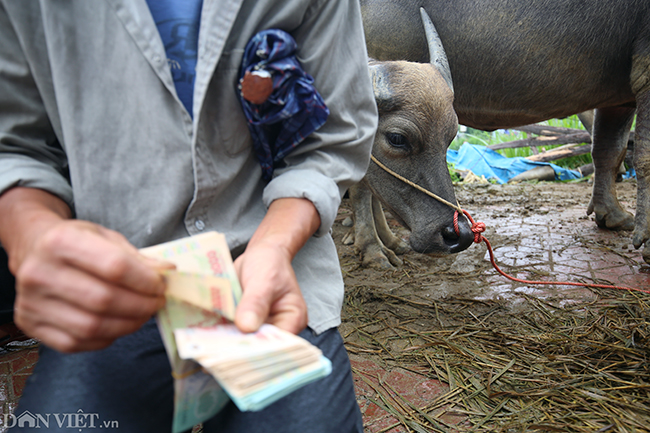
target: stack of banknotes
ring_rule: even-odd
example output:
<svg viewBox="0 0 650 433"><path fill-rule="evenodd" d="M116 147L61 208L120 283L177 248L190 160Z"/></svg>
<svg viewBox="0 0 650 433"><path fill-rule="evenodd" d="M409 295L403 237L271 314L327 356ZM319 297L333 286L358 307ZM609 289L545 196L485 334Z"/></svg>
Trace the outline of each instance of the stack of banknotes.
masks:
<svg viewBox="0 0 650 433"><path fill-rule="evenodd" d="M263 408L271 402L329 371L329 363L320 350L302 338L271 325L264 325L257 333L243 334L233 325L221 325L211 328L182 328L174 331L180 356L184 359L193 359L200 363L206 371L213 375L230 396L240 409L254 410Z"/></svg>
<svg viewBox="0 0 650 433"><path fill-rule="evenodd" d="M165 307L158 312L157 321L171 365L175 391L174 433L184 431L214 416L231 400L243 411L260 410L282 397L308 383L325 376L331 371L331 363L317 348L302 338L270 325L263 325L257 333L242 334L232 323L242 292L225 238L221 233L210 232L140 250L144 255L174 263L177 269L164 272L167 287Z"/></svg>

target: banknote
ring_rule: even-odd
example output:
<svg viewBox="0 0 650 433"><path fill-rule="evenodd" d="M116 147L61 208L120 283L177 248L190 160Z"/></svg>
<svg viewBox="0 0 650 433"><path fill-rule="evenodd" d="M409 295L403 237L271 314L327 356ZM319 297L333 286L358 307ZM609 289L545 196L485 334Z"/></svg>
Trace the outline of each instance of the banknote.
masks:
<svg viewBox="0 0 650 433"><path fill-rule="evenodd" d="M238 330L234 324L224 324L223 326L213 327L197 327L185 329L178 329L174 332L179 344L178 348L180 356L186 359L191 359L199 356L212 355L216 360L223 361L234 359L250 358L260 355L268 354L270 351L288 349L293 346L303 346L305 340L295 335L269 324L263 324L257 332L245 334ZM219 341L220 345L215 345L214 341Z"/></svg>
<svg viewBox="0 0 650 433"><path fill-rule="evenodd" d="M204 275L174 270L167 270L162 272L165 279L167 289L166 294L167 298L172 297L178 300L184 301L197 307L217 313L230 320L234 320L235 308L235 300L232 294L231 283L230 279L222 277L216 277L212 275ZM192 287L192 291L187 289Z"/></svg>
<svg viewBox="0 0 650 433"><path fill-rule="evenodd" d="M179 377L175 376L174 385L174 405L175 409L172 429L173 433L188 431L198 424L209 419L219 412L231 399L228 395L210 374L205 373L199 364L195 363L191 363L192 370L188 371L187 377Z"/></svg>
<svg viewBox="0 0 650 433"><path fill-rule="evenodd" d="M205 233L141 249L141 253L147 256L170 262L176 265L175 271L183 273L198 275L211 275L215 277L221 277L229 280L232 299L235 306L241 298L242 291L224 234L213 232Z"/></svg>
<svg viewBox="0 0 650 433"><path fill-rule="evenodd" d="M234 316L235 307L241 297L241 289L224 235L216 232L207 233L146 248L140 250L143 255L176 264L175 271L164 271L164 277L167 283L166 304L156 315L157 323L170 363L174 380L175 396L173 433L183 432L217 414L229 400L228 395L211 374L205 374L199 364L191 360L185 360L179 357L173 332L174 328L201 327L230 322Z"/></svg>
<svg viewBox="0 0 650 433"><path fill-rule="evenodd" d="M301 347L293 347L280 352L273 352L272 358L267 353L252 357L247 357L244 364L239 358L226 361L209 355L200 355L193 359L200 360L201 364L211 368L213 367L223 372L224 375L233 375L242 370L249 370L248 364L253 364L259 369L263 369L277 364L288 365L291 363L305 364L316 355L320 354L313 351L308 351Z"/></svg>
<svg viewBox="0 0 650 433"><path fill-rule="evenodd" d="M172 367L176 371L177 364L181 364L182 359L178 356L172 329L199 326L207 326L219 323L227 323L234 318L234 310L241 297L241 288L224 235L216 232L206 233L141 249L142 254L156 259L169 261L177 266L174 272L164 271L166 280L194 280L202 276L206 278L210 276L227 280L229 284L229 291L220 292L221 300L220 308L202 308L198 305L181 301L198 297L184 292L195 292L193 284L167 286L167 305L157 313L157 321ZM212 290L203 290L204 295L212 300ZM208 304L203 300L197 304ZM217 285L211 287L224 287Z"/></svg>
<svg viewBox="0 0 650 433"><path fill-rule="evenodd" d="M194 359L213 375L228 393L241 411L258 410L273 402L303 385L326 375L331 371L331 364L319 349L300 337L268 324L263 325L257 332L245 334L241 332L232 324L221 324L210 327L177 329L174 332L180 357L188 359Z"/></svg>
<svg viewBox="0 0 650 433"><path fill-rule="evenodd" d="M220 383L237 407L243 411L255 411L263 409L274 402L309 383L326 376L331 372L331 363L325 356L320 356L318 362L294 369L272 379L264 382L263 386L259 387L252 392L248 391L244 393L239 392L236 388L231 388L227 382Z"/></svg>
<svg viewBox="0 0 650 433"><path fill-rule="evenodd" d="M174 263L177 269L161 271L166 283L166 304L157 314L157 322L171 366L175 392L173 433L185 431L215 415L230 399L243 411L259 410L300 387L330 373L332 365L319 349L300 337L268 324L263 325L258 332L246 334L239 331L232 322L242 291L224 235L215 231L142 249L142 255Z"/></svg>
<svg viewBox="0 0 650 433"><path fill-rule="evenodd" d="M203 373L201 366L193 360L185 360L179 357L173 333L173 329L191 326L208 326L220 323L228 323L226 319L218 314L192 305L186 302L172 298L168 298L165 307L157 313L157 322L166 351L169 358L174 379L175 398L173 428L173 433L183 432L208 419L218 413L229 399L227 394L217 382L212 375Z"/></svg>
<svg viewBox="0 0 650 433"><path fill-rule="evenodd" d="M266 382L287 372L300 367L314 363L318 363L321 355L317 353L309 352L304 352L291 357L274 357L270 360L264 360L263 363L253 362L243 362L234 367L230 366L226 367L216 364L211 365L203 359L199 359L199 363L216 376L218 380L226 382L242 393L247 393L255 391L264 386Z"/></svg>

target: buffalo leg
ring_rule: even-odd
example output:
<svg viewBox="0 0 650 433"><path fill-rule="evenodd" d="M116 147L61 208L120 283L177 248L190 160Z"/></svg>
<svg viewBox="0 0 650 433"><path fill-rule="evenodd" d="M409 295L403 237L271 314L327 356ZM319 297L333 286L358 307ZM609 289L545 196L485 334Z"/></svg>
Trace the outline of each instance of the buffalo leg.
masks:
<svg viewBox="0 0 650 433"><path fill-rule="evenodd" d="M635 219L635 228L633 236L633 245L638 248L645 244L643 255L645 262L650 263L650 149L650 89L641 94L637 94L637 116L635 134L635 142L634 165L637 177L637 205Z"/></svg>
<svg viewBox="0 0 650 433"><path fill-rule="evenodd" d="M372 208L372 204L373 196L371 192L363 183L359 183L349 189L349 193L351 204L353 209L354 225L354 247L357 253L361 255L363 266L385 269L389 269L394 266L399 266L402 262L391 250L384 246L377 233Z"/></svg>
<svg viewBox="0 0 650 433"><path fill-rule="evenodd" d="M372 202L372 210L376 229L379 237L385 246L397 254L405 254L409 249L408 244L394 234L388 225L381 203L378 198L373 195Z"/></svg>
<svg viewBox="0 0 650 433"><path fill-rule="evenodd" d="M595 172L592 196L587 213L590 214L594 211L596 222L599 227L615 230L634 230L634 216L622 208L618 201L615 188L615 182L618 170L625 156L629 132L634 116L634 108L620 107L597 109L594 117L592 154Z"/></svg>
<svg viewBox="0 0 650 433"><path fill-rule="evenodd" d="M594 110L589 110L577 114L577 116L587 131L591 134L593 134L594 114Z"/></svg>

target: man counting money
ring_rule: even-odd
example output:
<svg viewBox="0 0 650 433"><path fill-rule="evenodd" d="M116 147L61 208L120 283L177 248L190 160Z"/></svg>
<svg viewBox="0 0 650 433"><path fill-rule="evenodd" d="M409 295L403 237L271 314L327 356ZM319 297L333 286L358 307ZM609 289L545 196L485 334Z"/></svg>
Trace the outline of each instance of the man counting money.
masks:
<svg viewBox="0 0 650 433"><path fill-rule="evenodd" d="M259 412L241 412L231 404L203 425L205 432L362 432L361 418L355 399L349 361L337 329L344 290L336 250L329 232L343 193L364 174L376 125L376 109L369 77L358 2L349 0L197 0L0 1L0 242L9 255L9 266L16 279L15 321L27 334L42 341L38 362L15 413L49 414L85 412L118 422L121 432L170 432L173 412L173 379L160 335L151 316L164 305L162 270L170 264L143 257L137 249L213 230L225 233L244 293L234 318L237 328L252 333L266 322L300 335L321 349L334 367L330 375L304 387ZM280 29L296 40L296 56L330 110L326 122L283 158L267 180L257 158L237 89L244 49L252 36L266 29Z"/></svg>

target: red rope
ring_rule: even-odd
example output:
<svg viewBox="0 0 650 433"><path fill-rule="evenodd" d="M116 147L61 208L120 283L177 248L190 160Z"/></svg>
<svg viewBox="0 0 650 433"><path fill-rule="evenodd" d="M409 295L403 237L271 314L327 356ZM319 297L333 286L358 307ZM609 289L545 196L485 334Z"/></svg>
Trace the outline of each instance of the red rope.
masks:
<svg viewBox="0 0 650 433"><path fill-rule="evenodd" d="M474 242L479 244L482 240L486 243L490 257L490 261L498 273L513 281L527 284L548 285L565 285L613 289L637 291L650 294L650 290L646 290L621 286L583 283L573 282L551 281L533 281L516 278L507 274L500 269L496 263L493 250L490 243L482 234L486 229L486 225L481 222L476 222L466 210L461 210L471 223L471 230L474 234ZM454 219L454 228L457 235L460 235L460 231L458 221L459 212L455 210Z"/></svg>

